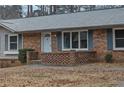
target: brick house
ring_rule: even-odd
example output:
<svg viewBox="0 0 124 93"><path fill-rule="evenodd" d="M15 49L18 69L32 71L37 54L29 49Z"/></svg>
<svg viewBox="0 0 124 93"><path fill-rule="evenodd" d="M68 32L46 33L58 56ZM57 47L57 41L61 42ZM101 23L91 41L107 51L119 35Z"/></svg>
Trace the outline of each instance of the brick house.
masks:
<svg viewBox="0 0 124 93"><path fill-rule="evenodd" d="M97 11L83 12L67 14L55 15L47 16L35 17L19 19L5 20L1 20L0 23L0 58L6 58L10 57L13 58L17 57L18 51L18 49L25 48L30 48L35 49L36 52L38 52L38 57L43 61L41 62L60 64L74 64L86 62L93 58L94 58L98 61L104 61L104 56L109 52L111 52L113 56L113 60L116 61L124 61L124 12L124 8L117 8L119 9L98 10Z"/></svg>

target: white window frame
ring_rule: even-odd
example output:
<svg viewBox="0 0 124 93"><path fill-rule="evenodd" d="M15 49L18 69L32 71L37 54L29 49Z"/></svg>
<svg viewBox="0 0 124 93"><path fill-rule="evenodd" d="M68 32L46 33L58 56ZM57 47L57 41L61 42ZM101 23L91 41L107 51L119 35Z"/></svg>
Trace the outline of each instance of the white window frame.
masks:
<svg viewBox="0 0 124 93"><path fill-rule="evenodd" d="M18 51L18 34L9 34L8 37L8 51ZM15 50L11 50L10 47L10 37L13 36L17 36L17 49Z"/></svg>
<svg viewBox="0 0 124 93"><path fill-rule="evenodd" d="M88 42L88 30L86 29L87 30L82 30L68 31L63 31L62 34L62 51L68 51L73 50L78 51L83 50L81 51L86 50L88 50L88 45L89 47ZM87 48L79 48L80 46L80 34L79 33L82 32L87 32ZM76 49L72 48L72 32L78 32L78 37L79 43L78 44L78 48L74 48ZM64 46L64 33L65 33L68 32L70 33L70 48L69 49L65 49Z"/></svg>
<svg viewBox="0 0 124 93"><path fill-rule="evenodd" d="M116 45L115 36L115 31L118 30L122 30L123 29L124 31L124 28L113 28L113 50L124 50L124 48L118 48L114 47L116 46L115 43Z"/></svg>

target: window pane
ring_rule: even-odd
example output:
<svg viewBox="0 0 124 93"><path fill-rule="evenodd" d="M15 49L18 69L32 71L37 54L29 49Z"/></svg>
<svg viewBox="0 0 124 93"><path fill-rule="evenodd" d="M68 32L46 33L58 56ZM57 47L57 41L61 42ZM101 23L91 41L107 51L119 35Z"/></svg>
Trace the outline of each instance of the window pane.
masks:
<svg viewBox="0 0 124 93"><path fill-rule="evenodd" d="M17 36L10 36L10 42L17 42Z"/></svg>
<svg viewBox="0 0 124 93"><path fill-rule="evenodd" d="M17 36L10 36L10 50L17 50Z"/></svg>
<svg viewBox="0 0 124 93"><path fill-rule="evenodd" d="M115 38L124 38L124 30L116 30L115 33Z"/></svg>
<svg viewBox="0 0 124 93"><path fill-rule="evenodd" d="M70 32L66 32L65 34L64 32L64 48L66 49L70 48Z"/></svg>
<svg viewBox="0 0 124 93"><path fill-rule="evenodd" d="M72 48L78 48L78 32L72 32Z"/></svg>
<svg viewBox="0 0 124 93"><path fill-rule="evenodd" d="M80 32L80 48L87 48L87 32Z"/></svg>
<svg viewBox="0 0 124 93"><path fill-rule="evenodd" d="M124 48L124 39L116 39L116 48Z"/></svg>
<svg viewBox="0 0 124 93"><path fill-rule="evenodd" d="M10 50L17 50L17 43L10 43Z"/></svg>

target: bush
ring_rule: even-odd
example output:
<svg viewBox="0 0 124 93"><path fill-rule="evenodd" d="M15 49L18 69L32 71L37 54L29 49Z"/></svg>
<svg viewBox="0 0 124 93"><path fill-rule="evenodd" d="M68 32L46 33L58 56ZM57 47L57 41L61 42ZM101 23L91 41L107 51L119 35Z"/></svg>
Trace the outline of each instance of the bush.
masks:
<svg viewBox="0 0 124 93"><path fill-rule="evenodd" d="M27 59L26 61L27 58L26 53L27 55L27 51L34 51L34 49L30 49L30 48L27 49L26 47L25 49L21 49L20 48L18 57L22 64L23 63L27 63Z"/></svg>
<svg viewBox="0 0 124 93"><path fill-rule="evenodd" d="M106 62L111 63L112 61L112 53L107 53L105 56L105 58Z"/></svg>

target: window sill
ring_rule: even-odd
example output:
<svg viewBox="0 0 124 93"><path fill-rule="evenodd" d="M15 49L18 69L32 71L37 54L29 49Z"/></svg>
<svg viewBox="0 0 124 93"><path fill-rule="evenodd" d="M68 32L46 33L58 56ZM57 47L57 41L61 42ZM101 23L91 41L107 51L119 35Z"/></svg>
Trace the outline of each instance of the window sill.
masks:
<svg viewBox="0 0 124 93"><path fill-rule="evenodd" d="M62 49L62 51L88 51L87 47L86 49Z"/></svg>
<svg viewBox="0 0 124 93"><path fill-rule="evenodd" d="M4 54L18 54L18 51L4 51Z"/></svg>
<svg viewBox="0 0 124 93"><path fill-rule="evenodd" d="M113 48L113 50L118 51L124 51L124 48Z"/></svg>

